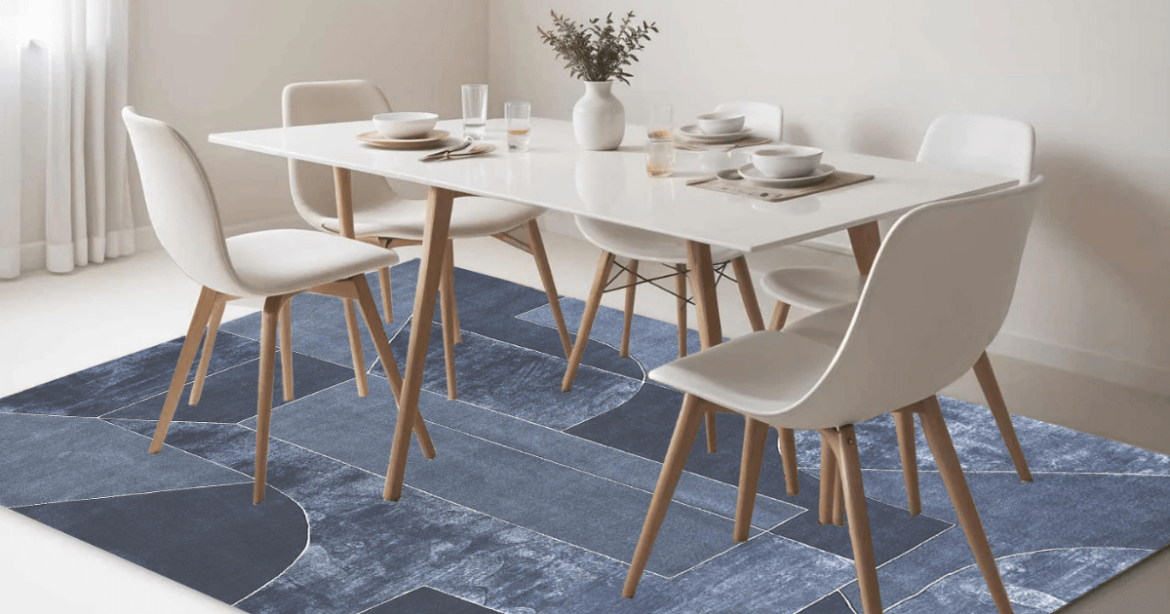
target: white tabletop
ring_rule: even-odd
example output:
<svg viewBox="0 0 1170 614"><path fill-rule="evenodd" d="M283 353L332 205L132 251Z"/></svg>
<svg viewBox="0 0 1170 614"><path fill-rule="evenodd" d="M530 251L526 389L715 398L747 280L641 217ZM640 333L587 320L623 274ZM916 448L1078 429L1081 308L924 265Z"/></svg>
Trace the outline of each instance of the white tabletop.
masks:
<svg viewBox="0 0 1170 614"><path fill-rule="evenodd" d="M417 160L427 151L395 151L372 148L359 142L355 135L374 129L369 121L212 134L208 139L213 143L439 187L475 195L520 202L746 252L793 243L883 218L897 216L922 203L1012 185L1015 180L948 170L908 161L846 153L826 152L823 161L842 170L875 175L875 180L775 204L684 185L687 180L747 161L744 150L733 154L678 152L675 176L655 179L646 174L645 132L641 127L628 126L624 145L616 152L583 151L574 144L571 122L536 118L532 120L531 150L526 153L507 153L497 121L489 123L488 141L497 145L497 151L483 157L423 164ZM460 135L461 120L446 120L436 127Z"/></svg>

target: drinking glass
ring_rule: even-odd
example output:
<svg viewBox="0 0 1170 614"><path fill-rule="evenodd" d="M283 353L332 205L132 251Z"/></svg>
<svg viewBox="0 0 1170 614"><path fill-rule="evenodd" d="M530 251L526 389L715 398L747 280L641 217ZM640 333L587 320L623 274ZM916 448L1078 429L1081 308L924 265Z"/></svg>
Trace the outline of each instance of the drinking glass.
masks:
<svg viewBox="0 0 1170 614"><path fill-rule="evenodd" d="M485 135L485 129L487 114L488 84L463 84L462 89L462 102L464 137L473 140L482 140Z"/></svg>
<svg viewBox="0 0 1170 614"><path fill-rule="evenodd" d="M647 173L653 177L660 177L672 175L675 156L672 128L672 106L664 104L655 104L650 107L649 120L647 124Z"/></svg>
<svg viewBox="0 0 1170 614"><path fill-rule="evenodd" d="M531 117L531 103L524 101L511 101L505 103L505 111L508 151L525 152L529 150Z"/></svg>

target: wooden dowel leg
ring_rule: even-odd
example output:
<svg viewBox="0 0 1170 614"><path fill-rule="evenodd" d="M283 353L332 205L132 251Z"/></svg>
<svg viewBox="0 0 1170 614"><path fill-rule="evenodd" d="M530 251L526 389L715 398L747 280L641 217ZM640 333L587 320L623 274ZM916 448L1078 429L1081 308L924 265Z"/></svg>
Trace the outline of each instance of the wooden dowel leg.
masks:
<svg viewBox="0 0 1170 614"><path fill-rule="evenodd" d="M265 499L266 469L271 417L275 354L278 321L283 303L288 297L275 296L266 299L262 314L261 351L260 355L257 409L257 421L253 502L258 505Z"/></svg>
<svg viewBox="0 0 1170 614"><path fill-rule="evenodd" d="M760 331L765 330L765 326L747 262L745 257L741 256L732 261L733 269L735 273L743 304L753 331Z"/></svg>
<svg viewBox="0 0 1170 614"><path fill-rule="evenodd" d="M912 517L919 515L921 511L921 504L919 488L914 415L909 410L900 410L893 413L896 429L907 497L908 508Z"/></svg>
<svg viewBox="0 0 1170 614"><path fill-rule="evenodd" d="M1000 575L983 526L956 453L936 397L930 397L925 402L926 409L920 414L923 429L958 518L988 589L1000 614L1011 614L1012 608Z"/></svg>
<svg viewBox="0 0 1170 614"><path fill-rule="evenodd" d="M393 314L392 293L390 271L388 267L381 267L378 269L379 283L383 308L383 319L385 323L391 323L394 321Z"/></svg>
<svg viewBox="0 0 1170 614"><path fill-rule="evenodd" d="M849 425L838 430L836 448L847 511L849 520L848 527L852 545L856 570L864 614L880 614L882 609L876 564L862 480L862 474L853 426Z"/></svg>
<svg viewBox="0 0 1170 614"><path fill-rule="evenodd" d="M455 275L454 258L454 240L448 240L448 255L445 260L445 269L448 280L449 278L451 308L453 320L453 333L454 343L458 344L462 342L460 324L454 280Z"/></svg>
<svg viewBox="0 0 1170 614"><path fill-rule="evenodd" d="M571 355L573 343L565 322L555 283L537 220L533 219L526 224L526 228L529 240L529 245L538 269L562 343L566 358Z"/></svg>
<svg viewBox="0 0 1170 614"><path fill-rule="evenodd" d="M562 383L562 392L567 392L571 389L587 343L593 322L596 316L601 300L614 260L614 254L603 252L600 258L592 287L586 303L579 329Z"/></svg>
<svg viewBox="0 0 1170 614"><path fill-rule="evenodd" d="M702 412L698 398L689 394L685 396L677 423L643 527L627 577L623 590L623 597L633 598L651 553L673 495L684 468L700 424Z"/></svg>
<svg viewBox="0 0 1170 614"><path fill-rule="evenodd" d="M443 278L440 291L441 314L448 398L453 401L457 398L455 359L454 352L456 324L455 317L453 269L444 265ZM452 241L448 241L448 247L445 258L445 262L449 263L453 257Z"/></svg>
<svg viewBox="0 0 1170 614"><path fill-rule="evenodd" d="M619 356L625 358L629 356L629 347L635 301L637 279L637 273L639 261L635 260L631 260L627 266L628 271L627 276L627 285L625 293L624 316L623 328L620 347Z"/></svg>
<svg viewBox="0 0 1170 614"><path fill-rule="evenodd" d="M369 393L367 376L361 337L353 304L349 299L342 299L349 339L356 384L359 397L366 397Z"/></svg>
<svg viewBox="0 0 1170 614"><path fill-rule="evenodd" d="M845 492L842 480L838 478L834 485L832 508L832 524L836 526L845 526L845 515L846 511L844 497ZM838 472L841 468L840 458L838 455Z"/></svg>
<svg viewBox="0 0 1170 614"><path fill-rule="evenodd" d="M687 241L688 268L691 275L691 286L694 294L700 338L703 350L722 343L722 334L710 246L703 243ZM710 413L706 420L708 451L714 454L717 450L716 422L714 414Z"/></svg>
<svg viewBox="0 0 1170 614"><path fill-rule="evenodd" d="M279 327L283 397L286 402L290 402L295 399L294 390L293 356L291 334L291 298L283 303L279 316Z"/></svg>
<svg viewBox="0 0 1170 614"><path fill-rule="evenodd" d="M750 418L746 419L737 505L733 536L734 542L743 542L748 539L753 515L765 446L769 428L767 424Z"/></svg>
<svg viewBox="0 0 1170 614"><path fill-rule="evenodd" d="M791 429L779 429L779 438L782 461L786 484L786 493L790 496L794 496L799 494L799 485L798 464L796 451L795 432Z"/></svg>
<svg viewBox="0 0 1170 614"><path fill-rule="evenodd" d="M161 451L169 426L176 410L202 336L203 331L209 320L218 295L214 290L204 287L197 302L164 403L148 453L156 454Z"/></svg>
<svg viewBox="0 0 1170 614"><path fill-rule="evenodd" d="M783 329L789 314L790 309L790 305L782 301L777 301L769 327L769 330L777 331Z"/></svg>
<svg viewBox="0 0 1170 614"><path fill-rule="evenodd" d="M822 431L821 436L821 459L819 476L820 480L818 520L819 524L824 525L832 524L833 518L833 499L838 487L837 459L829 437Z"/></svg>
<svg viewBox="0 0 1170 614"><path fill-rule="evenodd" d="M227 300L220 297L213 307L207 327L196 375L189 397L189 405L194 406L198 404L213 352L218 329L221 323Z"/></svg>
<svg viewBox="0 0 1170 614"><path fill-rule="evenodd" d="M678 356L681 358L686 356L688 351L687 308L687 273L685 265L680 264L675 267L678 273L675 277L676 306L678 330Z"/></svg>
<svg viewBox="0 0 1170 614"><path fill-rule="evenodd" d="M718 452L717 443L717 436L716 413L713 411L708 411L705 417L705 423L706 437L708 452L713 454Z"/></svg>
<svg viewBox="0 0 1170 614"><path fill-rule="evenodd" d="M974 370L1006 447L1011 457L1019 478L1025 482L1032 482L1033 478L1019 442L995 374L988 356L984 351L974 365Z"/></svg>

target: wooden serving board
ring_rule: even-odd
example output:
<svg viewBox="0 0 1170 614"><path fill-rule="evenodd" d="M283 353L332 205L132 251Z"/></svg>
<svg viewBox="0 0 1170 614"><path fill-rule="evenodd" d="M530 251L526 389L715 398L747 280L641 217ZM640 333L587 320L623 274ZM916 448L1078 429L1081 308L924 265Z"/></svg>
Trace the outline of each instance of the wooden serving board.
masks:
<svg viewBox="0 0 1170 614"><path fill-rule="evenodd" d="M717 177L700 183L688 184L693 187L748 197L769 202L779 202L856 184L874 179L873 175L836 171L831 177L820 183L812 185L794 188L784 188L766 187L752 184L745 180L726 180Z"/></svg>

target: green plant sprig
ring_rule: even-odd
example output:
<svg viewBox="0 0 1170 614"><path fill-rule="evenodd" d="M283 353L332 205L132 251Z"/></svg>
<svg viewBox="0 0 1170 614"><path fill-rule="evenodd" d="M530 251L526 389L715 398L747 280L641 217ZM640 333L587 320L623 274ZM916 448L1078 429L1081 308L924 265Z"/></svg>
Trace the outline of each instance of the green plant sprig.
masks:
<svg viewBox="0 0 1170 614"><path fill-rule="evenodd" d="M650 32L658 33L656 22L650 23L643 21L638 25L634 23L635 15L632 10L616 24L611 13L603 20L593 17L586 26L550 10L554 27L547 31L537 26L542 42L554 48L557 58L567 60L565 66L573 77L587 81L601 81L618 80L628 85L631 74L624 69L639 60L635 53L644 49L643 42L650 42Z"/></svg>

